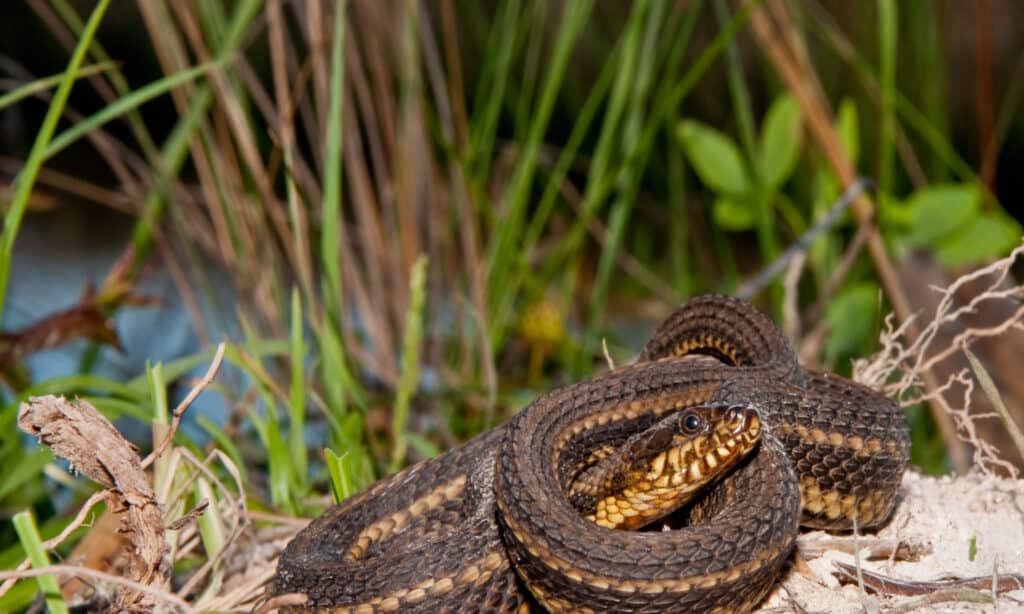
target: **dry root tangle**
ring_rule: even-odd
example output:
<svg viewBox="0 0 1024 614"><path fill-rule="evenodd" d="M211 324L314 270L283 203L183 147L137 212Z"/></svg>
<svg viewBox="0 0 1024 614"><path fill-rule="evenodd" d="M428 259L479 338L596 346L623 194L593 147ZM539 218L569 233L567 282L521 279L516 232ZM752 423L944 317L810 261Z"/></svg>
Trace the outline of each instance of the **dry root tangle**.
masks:
<svg viewBox="0 0 1024 614"><path fill-rule="evenodd" d="M992 474L997 467L1015 478L1019 474L1016 467L1000 457L998 448L978 436L976 421L993 418L1012 419L994 412L972 412L970 400L975 386L975 379L966 367L951 375L936 388L926 391L922 381L923 375L945 360L961 352L969 353L969 346L979 339L998 336L1012 329L1024 330L1024 287L1011 276L1011 269L1024 253L1023 243L1004 258L960 277L945 288L932 287L941 297L935 311L912 342L907 342L907 331L922 314L916 313L897 327L892 313L887 316L880 337L882 350L872 358L854 361L854 378L861 382L881 390L905 407L921 403L931 403L940 407L952 417L957 428L957 435L974 449L973 463L984 473ZM995 325L984 327L971 327L964 324L965 317L997 302L1011 305L1011 315ZM965 304L959 304L955 294L969 283L984 283L984 289ZM940 331L961 329L948 343L940 343Z"/></svg>

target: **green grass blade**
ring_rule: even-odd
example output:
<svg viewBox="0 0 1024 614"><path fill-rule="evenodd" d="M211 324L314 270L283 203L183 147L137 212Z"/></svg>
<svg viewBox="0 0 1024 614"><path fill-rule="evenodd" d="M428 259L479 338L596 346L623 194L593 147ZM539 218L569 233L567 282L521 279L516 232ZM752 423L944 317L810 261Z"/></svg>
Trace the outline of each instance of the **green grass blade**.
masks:
<svg viewBox="0 0 1024 614"><path fill-rule="evenodd" d="M343 338L336 323L344 317L343 287L340 267L341 249L341 194L343 89L344 85L344 37L346 4L343 0L337 6L331 60L330 97L325 148L325 169L323 199L321 204L322 220L320 253L323 269L324 302L327 320L316 328L323 362L325 394L327 403L331 410L343 414L347 400L346 395L361 397L358 387L347 366Z"/></svg>
<svg viewBox="0 0 1024 614"><path fill-rule="evenodd" d="M44 548L31 512L27 510L15 514L12 520L18 537L28 556L33 568L41 568L49 566L49 558ZM67 614L68 610L61 595L59 585L55 577L51 575L39 576L37 580L50 614Z"/></svg>
<svg viewBox="0 0 1024 614"><path fill-rule="evenodd" d="M128 117L128 121L132 131L142 150L151 164L162 165L158 149L155 144L143 118L137 111L130 111ZM50 5L74 34L79 37L84 26L80 16L67 0L51 0ZM116 68L107 77L115 92L122 96L130 92L131 88L127 79L120 68ZM96 40L89 50L90 57L97 62L110 62L111 58L100 41Z"/></svg>
<svg viewBox="0 0 1024 614"><path fill-rule="evenodd" d="M163 368L166 381L174 381L186 375L197 367L209 364L216 352L216 348L213 347L195 354L164 363ZM247 343L243 346L246 352L257 358L270 358L287 356L289 352L288 342L283 340L274 340L260 339ZM148 380L145 374L132 379L122 386L125 391L133 398L143 399L148 390ZM237 348L228 343L228 351L225 355L225 359L237 366L238 357Z"/></svg>
<svg viewBox="0 0 1024 614"><path fill-rule="evenodd" d="M538 154L548 127L557 93L561 87L574 44L589 19L593 1L582 1L565 4L565 11L555 42L555 48L548 64L548 70L537 107L534 111L531 129L506 193L505 214L495 228L497 236L492 242L492 248L488 255L488 295L490 299L489 312L492 329L492 344L498 348L505 324L495 318L504 302L505 293L515 291L507 283L509 274L519 257L519 251L515 246L521 241L526 209L533 186L533 179L536 171Z"/></svg>
<svg viewBox="0 0 1024 614"><path fill-rule="evenodd" d="M137 108L145 103L203 75L220 66L222 62L214 61L188 69L158 80L124 96L94 115L84 119L56 136L49 145L44 155L47 159L55 155L94 129Z"/></svg>
<svg viewBox="0 0 1024 614"><path fill-rule="evenodd" d="M621 72L630 74L628 103L623 118L624 129L618 143L626 162L620 167L618 181L620 190L612 206L608 229L608 237L600 256L597 275L588 308L588 322L582 351L579 355L583 361L593 352L597 338L597 329L603 317L611 279L634 202L635 185L638 185L643 165L641 158L646 159L649 153L638 149L639 133L646 119L644 113L656 63L654 46L657 40L657 33L663 18L664 3L655 3L647 15L642 28L635 31L636 42L626 47L636 47L636 61Z"/></svg>
<svg viewBox="0 0 1024 614"><path fill-rule="evenodd" d="M14 428L16 418L20 403L32 396L40 396L48 394L61 395L77 395L88 396L105 394L122 397L126 402L134 405L136 409L128 412L143 421L151 420L151 413L140 409L145 403L145 396L135 388L102 377L83 375L74 375L53 378L33 385L13 397L0 414L0 428ZM122 412L128 408L121 407Z"/></svg>
<svg viewBox="0 0 1024 614"><path fill-rule="evenodd" d="M132 239L134 250L133 272L137 273L148 253L154 229L166 206L166 188L168 180L180 171L189 152L189 143L213 100L213 90L207 83L195 89L195 93L190 99L190 107L175 127L162 150L163 163L160 168L159 181L147 196L142 215L135 226ZM215 61L219 63L236 52L249 25L263 4L259 0L244 0L235 5L235 11L226 35L218 48Z"/></svg>
<svg viewBox="0 0 1024 614"><path fill-rule="evenodd" d="M517 143L527 140L529 128L532 123L530 113L532 103L536 98L536 92L541 63L543 45L547 37L547 32L545 25L548 15L548 9L553 7L544 0L535 0L527 10L527 15L522 21L526 24L527 34L526 48L524 53L523 74L521 81L521 86L515 96L514 122L516 127L515 136Z"/></svg>
<svg viewBox="0 0 1024 614"><path fill-rule="evenodd" d="M168 410L167 387L162 364L158 364L152 367L148 367L150 401L152 410L152 438L154 447L158 445L165 437L170 427L170 415ZM155 460L153 473L154 491L163 492L165 487L175 478L169 473L172 450L168 448Z"/></svg>
<svg viewBox="0 0 1024 614"><path fill-rule="evenodd" d="M899 118L920 137L933 155L962 181L978 181L978 175L951 144L944 130L937 126L912 102L898 90L894 90L894 106ZM827 24L814 20L807 22L815 26L811 31L819 37L852 68L866 88L874 90L879 89L879 84L874 74L874 69L865 58L836 31Z"/></svg>
<svg viewBox="0 0 1024 614"><path fill-rule="evenodd" d="M135 402L108 397L86 396L85 398L99 410L104 416L113 421L124 416L129 416L145 424L149 422L152 418L152 413L151 408L147 405L141 405Z"/></svg>
<svg viewBox="0 0 1024 614"><path fill-rule="evenodd" d="M0 97L0 110L12 105L26 98L50 89L59 84L66 78L66 72L38 79L17 88ZM93 75L112 70L117 66L114 62L108 61L88 66L81 67L75 76L75 80L82 79Z"/></svg>
<svg viewBox="0 0 1024 614"><path fill-rule="evenodd" d="M324 302L330 317L342 318L342 287L340 266L341 194L341 175L342 161L341 154L344 74L344 38L346 2L343 0L337 4L332 47L330 91L325 148L325 165L322 208L321 257L325 276ZM328 399L331 403L337 399Z"/></svg>
<svg viewBox="0 0 1024 614"><path fill-rule="evenodd" d="M259 394L260 403L251 403L248 413L267 452L267 461L269 477L269 491L274 505L291 513L298 513L296 503L298 499L293 481L294 472L289 447L282 434L275 388L270 380L271 374L259 364L243 360L241 354L234 348L228 347L225 353L225 359L238 365L252 380ZM241 324L247 339L250 343L259 335L243 316ZM260 405L264 415L260 415Z"/></svg>
<svg viewBox="0 0 1024 614"><path fill-rule="evenodd" d="M297 288L293 288L291 300L291 352L290 356L291 376L291 383L289 405L289 445L293 462L294 478L303 491L307 479L307 451L304 438L304 430L306 403L306 384L304 375L305 347L301 297Z"/></svg>
<svg viewBox="0 0 1024 614"><path fill-rule="evenodd" d="M268 455L269 477L271 499L275 505L292 513L296 513L295 502L293 495L292 482L293 470L288 447L282 435L276 407L273 397L268 391L262 394L264 407L266 411L265 420L265 435L264 442Z"/></svg>
<svg viewBox="0 0 1024 614"><path fill-rule="evenodd" d="M325 460L330 478L330 482L335 502L338 503L350 496L357 491L356 480L353 476L353 471L349 462L347 462L348 455L345 453L339 455L329 448L324 450Z"/></svg>
<svg viewBox="0 0 1024 614"><path fill-rule="evenodd" d="M209 508L198 518L197 522L206 557L211 560L225 548L227 540L224 524L217 506L218 497L210 482L205 477L199 477L196 482L194 495L196 505L203 500L209 501Z"/></svg>
<svg viewBox="0 0 1024 614"><path fill-rule="evenodd" d="M776 225L773 218L772 203L773 196L765 187L765 183L757 163L757 139L752 105L746 83L738 47L736 40L729 40L726 49L727 72L729 88L737 121L738 131L744 154L744 166L752 187L750 196L754 201L756 209L756 227L761 261L766 265L774 261L779 252L778 241L775 233ZM720 23L724 26L728 23L728 10L723 0L715 0L714 7ZM775 281L772 285L772 305L779 305L782 297L781 282Z"/></svg>
<svg viewBox="0 0 1024 614"><path fill-rule="evenodd" d="M521 4L519 0L506 0L500 4L491 28L489 47L490 51L486 54L475 102L480 110L472 122L468 158L470 175L479 179L486 178L489 174L489 166L493 152L499 115L504 99L506 88L509 81L513 54L516 44L517 28L508 26L520 23L516 16L520 13Z"/></svg>
<svg viewBox="0 0 1024 614"><path fill-rule="evenodd" d="M421 254L414 263L410 276L410 298L406 316L403 343L402 366L392 418L392 431L394 442L389 472L395 472L403 465L408 445L406 433L411 400L419 385L419 352L422 339L423 317L425 294L427 257Z"/></svg>
<svg viewBox="0 0 1024 614"><path fill-rule="evenodd" d="M2 318L14 244L16 237L36 180L45 158L45 151L55 131L87 50L95 37L96 31L110 3L110 0L100 0L93 11L81 36L58 88L55 93L25 164L15 180L16 190L7 214L4 219L4 225L0 240L0 318Z"/></svg>
<svg viewBox="0 0 1024 614"><path fill-rule="evenodd" d="M667 85L654 95L655 107L648 120L644 125L635 147L628 171L620 180L620 193L619 202L627 202L633 199L655 136L662 130L665 118L669 116L671 110L678 106L733 38L745 24L751 12L760 3L754 2L747 5L735 15L704 50L679 82ZM595 322L600 313L598 304L598 311L592 311L586 341L595 338L596 330ZM623 224L628 210L625 205L621 205L623 213L611 221L614 224ZM567 277L572 276L578 265L566 268ZM587 354L581 352L578 359L583 360ZM600 291L601 285L594 286ZM621 228L614 232L624 232ZM584 222L577 220L577 225ZM585 341L584 350L588 346Z"/></svg>
<svg viewBox="0 0 1024 614"><path fill-rule="evenodd" d="M880 64L881 115L879 126L878 190L881 197L880 202L885 203L885 197L892 194L893 184L895 129L894 103L898 17L898 3L885 0L878 0L877 5L879 13L878 26L879 30Z"/></svg>

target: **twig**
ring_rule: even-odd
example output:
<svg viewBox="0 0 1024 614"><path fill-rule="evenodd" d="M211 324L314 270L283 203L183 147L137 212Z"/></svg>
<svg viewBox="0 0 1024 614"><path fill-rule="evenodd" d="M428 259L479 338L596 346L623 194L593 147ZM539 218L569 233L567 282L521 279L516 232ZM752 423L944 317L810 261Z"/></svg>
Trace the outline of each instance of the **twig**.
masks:
<svg viewBox="0 0 1024 614"><path fill-rule="evenodd" d="M10 571L0 571L0 579L7 580L19 580L49 574L84 577L103 582L119 585L137 592L146 594L159 600L172 605L187 613L196 612L186 602L175 595L161 589L116 575L89 568L69 565L52 565L45 567L33 569Z"/></svg>
<svg viewBox="0 0 1024 614"><path fill-rule="evenodd" d="M800 236L780 255L776 259L753 278L743 283L734 293L737 297L748 300L754 296L777 276L795 256L806 251L817 237L823 232L832 227L856 199L860 197L870 185L867 179L857 177L831 206L828 214Z"/></svg>
<svg viewBox="0 0 1024 614"><path fill-rule="evenodd" d="M87 515L95 505L101 501L106 500L109 494L107 491L99 491L90 496L82 506L75 518L56 536L42 543L43 547L47 549L51 549L55 548L59 545L75 530L84 524Z"/></svg>
<svg viewBox="0 0 1024 614"><path fill-rule="evenodd" d="M853 517L853 532L854 558L857 584L862 600L866 595L863 574L863 570L861 562L859 542L858 520L856 514Z"/></svg>
<svg viewBox="0 0 1024 614"><path fill-rule="evenodd" d="M6 594L19 580L18 578L9 578L4 581L2 585L0 585L0 597ZM31 565L30 560L27 558L16 567L16 571L22 571L30 569Z"/></svg>
<svg viewBox="0 0 1024 614"><path fill-rule="evenodd" d="M170 444L179 426L183 413L214 378L221 364L226 347L225 343L221 342L218 346L212 362L206 373L176 408L173 412L171 425L163 440L141 463L141 467L145 469L157 459L166 449Z"/></svg>
<svg viewBox="0 0 1024 614"><path fill-rule="evenodd" d="M1024 575L1010 573L999 575L994 579L992 575L931 581L917 581L894 578L867 570L861 570L864 587L872 592L881 594L910 596L923 595L941 590L960 589L974 589L979 591L995 587L999 593L1024 589ZM832 561L839 571L839 580L850 582L855 581L858 573L855 566L837 561Z"/></svg>
<svg viewBox="0 0 1024 614"><path fill-rule="evenodd" d="M109 491L104 490L95 493L83 504L75 518L56 536L48 540L42 542L42 547L47 550L51 550L55 548L70 536L70 534L84 524L88 514L96 504L107 499ZM0 597L6 594L13 586L17 581L17 579L7 579L0 586ZM30 561L27 557L16 569L19 571L29 569L30 565Z"/></svg>
<svg viewBox="0 0 1024 614"><path fill-rule="evenodd" d="M255 600L255 604L264 597L266 592L264 588L276 575L276 564L270 564L258 574L225 594L215 596L202 605L202 611L251 611L255 608L253 603L245 607L246 600ZM283 595L272 597L271 602L276 603L275 607L283 607L289 605L301 605L307 600L303 597L298 603L292 603L287 599L277 601L277 597L285 597Z"/></svg>
<svg viewBox="0 0 1024 614"><path fill-rule="evenodd" d="M798 540L798 547L801 554L810 557L820 556L828 552L842 552L852 555L859 550L867 560L886 559L908 561L918 561L922 555L931 551L930 545L918 542L898 539L882 538L866 538L862 536L857 538L843 537L836 537L808 539L802 535Z"/></svg>
<svg viewBox="0 0 1024 614"><path fill-rule="evenodd" d="M795 49L787 48L787 40L796 41L800 39L784 5L776 0L766 1L776 16L777 30L764 7L755 9L751 17L751 24L757 41L763 48L800 105L812 134L818 142L843 185L852 185L857 178L852 164L840 142L838 134L833 124L830 111L820 93L821 88L813 68L800 62L800 58L806 56ZM875 230L868 236L868 247L876 269L896 312L902 321L910 315L910 307L879 232ZM869 225L873 217L873 208L869 199L862 194L852 202L853 212L861 225Z"/></svg>

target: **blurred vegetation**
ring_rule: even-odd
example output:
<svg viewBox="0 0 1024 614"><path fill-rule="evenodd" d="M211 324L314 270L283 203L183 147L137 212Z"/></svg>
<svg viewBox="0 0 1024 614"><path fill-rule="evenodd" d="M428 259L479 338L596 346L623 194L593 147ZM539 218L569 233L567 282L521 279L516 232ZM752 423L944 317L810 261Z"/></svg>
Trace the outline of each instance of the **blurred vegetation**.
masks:
<svg viewBox="0 0 1024 614"><path fill-rule="evenodd" d="M777 29L756 31L761 2L568 1L283 3L278 1L97 3L43 0L28 3L3 26L1 113L23 116L29 150L12 153L0 258L0 310L20 226L31 222L32 210L49 192L120 208L133 221L133 235L117 265L71 309L0 339L3 381L0 431L0 507L5 518L32 508L44 538L57 533L84 489L51 456L15 431L19 402L44 391L85 397L112 418L167 425L167 385L211 360L212 350L148 369L127 382L95 376L85 355L80 373L34 382L21 361L55 340L90 339L89 352L118 340L107 319L145 300L134 291L150 266L171 267L185 305L220 305L208 321L196 316L196 335L209 347L211 322L239 322L225 359L241 375L217 385L228 414L193 416L206 435L177 440L198 452L215 444L241 468L252 506L308 516L323 506L328 481L341 498L409 462L436 454L501 421L539 393L603 368L602 339L617 362L629 360L657 319L697 292L733 292L826 216L848 180L836 159L875 183L874 199L845 214L810 245L797 303L822 323L830 332L812 362L847 373L850 358L872 351L892 297L883 268L914 250L927 250L951 271L989 261L1020 243L1021 226L999 202L1012 202L1014 159L1000 152L1021 152L1020 78L993 86L991 73L1020 75L1019 57L992 57L993 39L1021 20L995 19L965 36L954 36L960 19L979 18L974 4L915 1L766 3ZM946 469L941 441L926 411L914 411L915 461L932 472ZM0 568L10 568L25 556L11 524L0 527ZM775 52L787 46L809 94L793 90ZM776 278L755 302L781 319L783 285ZM20 585L0 602L0 611L24 607L36 587ZM865 225L879 236L882 252L849 250ZM962 51L973 46L990 52L965 68ZM1013 3L995 3L1000 11L1024 17ZM47 168L77 177L62 185ZM987 69L989 82L967 76Z"/></svg>

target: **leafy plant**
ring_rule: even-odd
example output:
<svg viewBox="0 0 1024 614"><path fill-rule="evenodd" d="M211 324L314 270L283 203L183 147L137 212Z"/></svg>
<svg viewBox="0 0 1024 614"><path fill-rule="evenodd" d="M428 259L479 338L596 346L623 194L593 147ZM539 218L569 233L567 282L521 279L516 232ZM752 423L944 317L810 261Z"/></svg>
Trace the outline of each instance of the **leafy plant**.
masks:
<svg viewBox="0 0 1024 614"><path fill-rule="evenodd" d="M753 155L744 156L738 144L726 135L696 120L688 119L680 123L677 135L695 171L702 181L717 194L711 212L715 223L724 230L741 231L754 229L761 214L771 215L779 190L795 169L802 146L801 117L799 107L791 95L783 94L774 101L767 112Z"/></svg>

